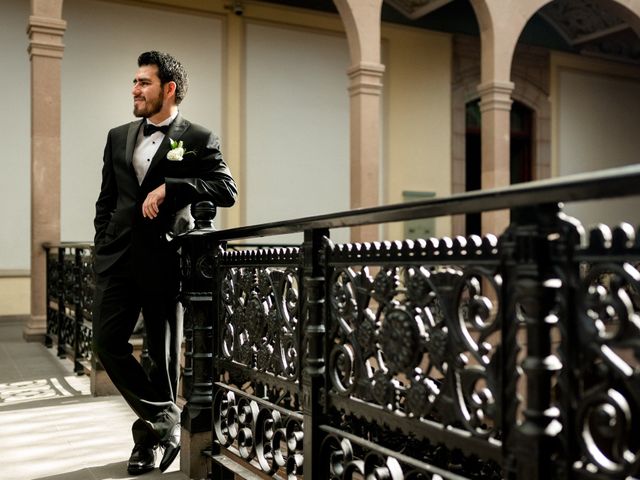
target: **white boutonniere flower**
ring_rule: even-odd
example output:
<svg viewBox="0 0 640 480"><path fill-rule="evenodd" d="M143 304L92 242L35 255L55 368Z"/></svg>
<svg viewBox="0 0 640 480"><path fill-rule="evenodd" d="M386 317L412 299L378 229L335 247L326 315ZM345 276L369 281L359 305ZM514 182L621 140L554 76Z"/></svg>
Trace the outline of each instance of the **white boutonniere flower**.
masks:
<svg viewBox="0 0 640 480"><path fill-rule="evenodd" d="M182 141L178 142L169 138L171 149L167 154L167 159L173 161L181 161L185 155L196 153L193 151L186 152Z"/></svg>

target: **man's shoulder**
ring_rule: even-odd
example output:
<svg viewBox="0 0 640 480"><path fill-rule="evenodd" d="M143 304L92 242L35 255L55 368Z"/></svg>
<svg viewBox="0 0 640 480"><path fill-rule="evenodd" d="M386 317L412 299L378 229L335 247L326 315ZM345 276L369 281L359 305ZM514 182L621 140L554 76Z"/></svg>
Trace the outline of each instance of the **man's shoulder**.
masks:
<svg viewBox="0 0 640 480"><path fill-rule="evenodd" d="M111 128L109 132L110 135L122 135L122 134L126 135L131 127L135 126L140 124L142 120L138 119L137 119L121 125Z"/></svg>
<svg viewBox="0 0 640 480"><path fill-rule="evenodd" d="M211 129L197 123L192 122L186 119L182 118L182 121L187 123L187 127L185 131L185 137L190 138L197 139L197 141L206 142L208 146L219 149L219 145L220 141L218 135L214 133Z"/></svg>
<svg viewBox="0 0 640 480"><path fill-rule="evenodd" d="M208 136L212 134L211 129L197 123L195 123L183 117L182 121L186 123L187 127L187 131L191 134L200 135L206 135Z"/></svg>

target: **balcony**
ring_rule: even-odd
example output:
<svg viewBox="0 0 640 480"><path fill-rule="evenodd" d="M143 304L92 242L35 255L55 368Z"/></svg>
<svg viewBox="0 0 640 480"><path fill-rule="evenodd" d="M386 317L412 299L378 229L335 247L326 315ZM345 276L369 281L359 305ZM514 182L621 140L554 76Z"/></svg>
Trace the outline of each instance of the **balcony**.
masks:
<svg viewBox="0 0 640 480"><path fill-rule="evenodd" d="M589 231L562 211L561 203L640 194L640 168L635 166L437 199L219 231L212 228L214 210L201 203L194 211L197 229L181 238L182 301L185 308L184 409L182 470L193 478L269 477L283 478L530 479L624 479L640 474L640 444L637 435L640 402L639 357L640 242L632 225L598 226ZM91 357L84 346L91 322L87 315L90 245L54 245L49 274L52 309L47 331L58 353L71 359L77 367ZM335 244L331 241L331 229L510 208L512 224L501 235ZM304 232L303 244L284 248L252 247L238 243L275 235Z"/></svg>

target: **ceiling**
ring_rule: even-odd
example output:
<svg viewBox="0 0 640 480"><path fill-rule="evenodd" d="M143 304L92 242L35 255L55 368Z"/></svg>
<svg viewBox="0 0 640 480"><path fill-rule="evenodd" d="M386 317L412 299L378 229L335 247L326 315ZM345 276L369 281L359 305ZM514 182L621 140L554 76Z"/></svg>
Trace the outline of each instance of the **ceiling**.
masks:
<svg viewBox="0 0 640 480"><path fill-rule="evenodd" d="M587 55L603 57L622 62L640 64L640 39L624 18L631 14L618 6L611 0L554 0L537 12L527 25L520 38L522 43ZM478 27L474 12L469 0L384 0L382 11L382 21L404 24L420 28L473 35L479 35ZM329 12L338 13L332 0L263 0L268 2Z"/></svg>
<svg viewBox="0 0 640 480"><path fill-rule="evenodd" d="M539 13L548 23L560 33L571 46L582 54L608 57L635 63L640 63L640 39L623 17L631 13L611 7L617 7L609 0L556 0L543 8Z"/></svg>

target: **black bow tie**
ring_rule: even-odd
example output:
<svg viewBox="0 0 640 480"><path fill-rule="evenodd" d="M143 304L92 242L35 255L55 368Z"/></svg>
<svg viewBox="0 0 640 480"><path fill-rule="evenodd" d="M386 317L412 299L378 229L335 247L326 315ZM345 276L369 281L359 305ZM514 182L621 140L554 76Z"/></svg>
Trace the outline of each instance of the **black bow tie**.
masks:
<svg viewBox="0 0 640 480"><path fill-rule="evenodd" d="M164 134L166 134L169 128L169 125L159 126L154 125L149 123L145 123L143 129L143 135L146 136L152 135L154 133L159 131L163 133Z"/></svg>

